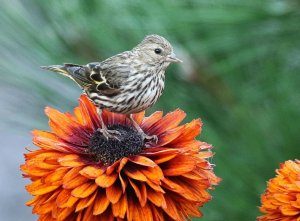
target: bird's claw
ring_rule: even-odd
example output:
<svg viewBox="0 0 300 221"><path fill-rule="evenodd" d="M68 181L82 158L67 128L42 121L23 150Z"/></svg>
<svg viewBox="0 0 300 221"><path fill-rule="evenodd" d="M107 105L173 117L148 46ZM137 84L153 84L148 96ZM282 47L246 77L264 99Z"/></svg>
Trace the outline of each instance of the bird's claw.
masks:
<svg viewBox="0 0 300 221"><path fill-rule="evenodd" d="M150 135L152 136L145 134L141 135L143 136L143 140L147 141L145 142L150 142L156 144L158 143L158 137L155 135ZM147 148L148 146L152 146L148 144L149 145L146 144Z"/></svg>
<svg viewBox="0 0 300 221"><path fill-rule="evenodd" d="M119 131L115 130L109 130L105 128L98 128L97 131L99 131L107 140L110 139L115 139L119 141L121 140L117 137L121 135L121 133Z"/></svg>

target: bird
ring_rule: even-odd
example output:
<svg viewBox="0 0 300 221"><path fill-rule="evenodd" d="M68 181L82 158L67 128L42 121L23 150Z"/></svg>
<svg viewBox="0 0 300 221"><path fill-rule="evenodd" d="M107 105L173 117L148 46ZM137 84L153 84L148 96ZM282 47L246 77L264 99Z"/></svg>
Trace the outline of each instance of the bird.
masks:
<svg viewBox="0 0 300 221"><path fill-rule="evenodd" d="M132 49L118 54L99 62L92 62L85 65L81 65L66 63L59 65L42 66L40 68L59 73L75 81L92 102L95 103L102 127L98 129L106 139L118 139L119 132L115 130L109 130L102 120L102 110L106 109L111 112L124 114L129 117L135 129L141 134L144 139L158 141L155 135L150 136L144 133L140 126L133 120L133 114L143 111L155 104L158 99L163 93L165 85L165 72L168 66L172 63L183 62L177 58L169 41L163 37L155 34L148 35L136 46Z"/></svg>

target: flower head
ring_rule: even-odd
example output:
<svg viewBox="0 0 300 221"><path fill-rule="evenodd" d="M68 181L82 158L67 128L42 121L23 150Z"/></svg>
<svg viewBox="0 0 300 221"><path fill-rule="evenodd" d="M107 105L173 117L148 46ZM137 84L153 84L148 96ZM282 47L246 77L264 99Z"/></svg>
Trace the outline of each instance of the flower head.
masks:
<svg viewBox="0 0 300 221"><path fill-rule="evenodd" d="M146 146L140 135L133 128L129 119L124 115L104 111L102 116L109 129L117 130L121 133L120 140L106 140L98 130L101 124L94 105L90 102L86 96L81 96L79 107L74 108L74 115L67 113L61 113L54 109L46 108L46 113L50 119L49 124L52 130L51 132L33 130L33 143L39 148L25 153L25 164L21 166L24 176L31 179L32 183L26 186L27 191L35 197L27 202L27 206L33 206L33 213L39 214L39 220L58 220L62 221L73 220L130 220L184 220L191 216L201 217L201 213L198 209L212 198L207 191L221 180L213 174L212 165L206 160L213 155L210 151L211 145L194 139L201 131L201 123L198 119L184 125L179 126L185 115L180 109L163 116L162 112L156 112L148 117L144 117L144 112L136 114L133 117L147 135L158 135L158 143Z"/></svg>
<svg viewBox="0 0 300 221"><path fill-rule="evenodd" d="M262 206L260 207L260 211L265 214L261 216L257 220L264 221L280 221L291 221L300 220L300 160L292 161L290 160L280 165L280 169L276 170L277 176L274 178L269 180L266 192L261 196L261 200Z"/></svg>

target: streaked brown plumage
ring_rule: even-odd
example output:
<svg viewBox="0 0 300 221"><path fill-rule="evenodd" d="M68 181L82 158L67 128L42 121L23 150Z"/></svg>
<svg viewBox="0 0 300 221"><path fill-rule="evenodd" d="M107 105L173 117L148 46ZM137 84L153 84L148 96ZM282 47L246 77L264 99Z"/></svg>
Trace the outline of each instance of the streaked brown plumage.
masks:
<svg viewBox="0 0 300 221"><path fill-rule="evenodd" d="M98 109L101 120L101 110L105 108L112 112L131 115L129 114L140 112L148 108L154 104L161 95L164 89L165 71L171 62L181 62L176 58L171 45L165 38L157 35L149 35L140 43L130 51L126 51L111 57L101 62L95 62L84 65L69 64L48 66L42 68L63 74L76 82L96 105ZM113 136L112 134L118 132L108 130L103 123L101 131L107 138ZM131 119L137 130L143 133L137 124ZM143 134L145 138L149 138L147 135Z"/></svg>

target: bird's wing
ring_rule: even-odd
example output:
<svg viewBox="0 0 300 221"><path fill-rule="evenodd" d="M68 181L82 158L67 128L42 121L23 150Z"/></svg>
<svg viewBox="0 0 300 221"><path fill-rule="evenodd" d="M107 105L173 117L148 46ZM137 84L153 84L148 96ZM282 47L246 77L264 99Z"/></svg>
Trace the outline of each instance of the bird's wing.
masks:
<svg viewBox="0 0 300 221"><path fill-rule="evenodd" d="M98 85L94 88L101 93L107 95L115 95L119 93L121 87L133 71L132 63L131 61L133 56L131 51L127 51L109 58L100 63L91 63L87 65L91 71L90 78Z"/></svg>

